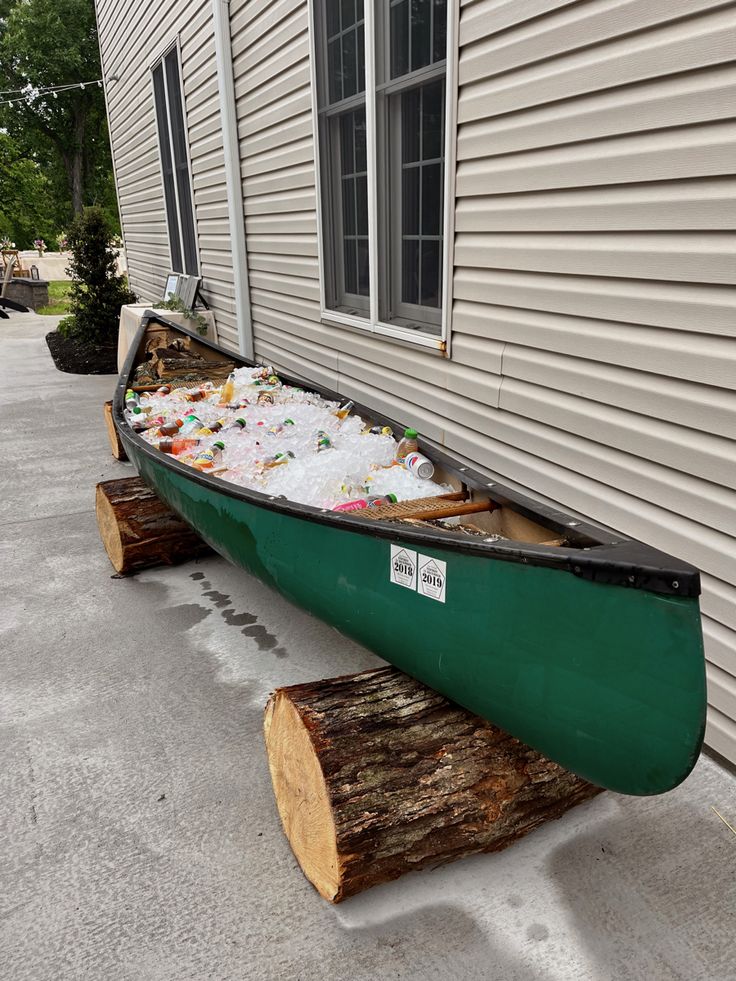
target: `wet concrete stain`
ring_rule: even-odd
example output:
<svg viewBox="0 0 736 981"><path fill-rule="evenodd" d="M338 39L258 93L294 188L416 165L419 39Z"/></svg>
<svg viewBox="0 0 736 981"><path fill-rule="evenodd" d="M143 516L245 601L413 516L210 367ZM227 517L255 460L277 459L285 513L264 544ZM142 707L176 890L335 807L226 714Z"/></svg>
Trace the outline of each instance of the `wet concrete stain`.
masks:
<svg viewBox="0 0 736 981"><path fill-rule="evenodd" d="M209 590L203 593L204 595L212 600L216 608L220 609L229 605L231 601L230 596L226 594L218 592L217 590Z"/></svg>
<svg viewBox="0 0 736 981"><path fill-rule="evenodd" d="M511 894L508 898L508 904L513 908L521 908L523 905L523 901L522 897L516 894Z"/></svg>
<svg viewBox="0 0 736 981"><path fill-rule="evenodd" d="M193 581L198 581L203 591L203 595L212 601L215 608L220 610L220 614L227 625L241 628L241 633L254 641L259 651L270 651L278 658L289 657L286 649L279 645L277 637L269 632L264 626L257 624L257 616L248 612L237 613L231 605L231 597L212 588L212 584L204 578L203 573L194 573L189 575ZM213 610L207 610L208 615Z"/></svg>
<svg viewBox="0 0 736 981"><path fill-rule="evenodd" d="M529 940L538 941L546 940L549 936L549 931L547 927L542 924L534 923L527 928L526 935Z"/></svg>
<svg viewBox="0 0 736 981"><path fill-rule="evenodd" d="M190 604L182 604L169 608L166 612L172 615L177 626L178 627L186 630L201 622L207 617L211 615L212 610L204 606L194 603Z"/></svg>
<svg viewBox="0 0 736 981"><path fill-rule="evenodd" d="M242 626L256 623L257 617L254 615L247 613L236 614L234 608L232 609L226 609L221 611L221 616L229 626Z"/></svg>

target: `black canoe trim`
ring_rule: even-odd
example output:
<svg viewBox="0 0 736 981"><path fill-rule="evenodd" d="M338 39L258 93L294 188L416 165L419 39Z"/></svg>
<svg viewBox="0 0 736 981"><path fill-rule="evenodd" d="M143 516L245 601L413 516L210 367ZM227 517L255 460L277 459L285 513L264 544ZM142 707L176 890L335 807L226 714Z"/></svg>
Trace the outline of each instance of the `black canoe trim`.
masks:
<svg viewBox="0 0 736 981"><path fill-rule="evenodd" d="M136 433L124 417L124 398L143 336L151 322L173 329L241 365L252 367L258 363L220 347L153 311L146 311L120 374L113 401L113 418L121 438L133 451L145 455L158 465L171 470L217 493L299 518L397 542L410 542L438 549L476 554L487 558L558 569L587 580L680 597L694 597L700 595L700 575L695 567L638 541L547 506L513 490L473 469L463 465L429 440L420 440L420 447L445 469L453 473L471 489L482 491L500 505L508 505L514 510L575 542L575 546L552 546L506 541L490 542L458 532L361 519L359 513L343 513L321 509L261 493L197 471L160 452ZM279 371L279 377L288 384L306 388L332 401L344 401L345 396L302 379L295 378ZM400 432L401 424L379 414L372 408L355 402L356 412Z"/></svg>

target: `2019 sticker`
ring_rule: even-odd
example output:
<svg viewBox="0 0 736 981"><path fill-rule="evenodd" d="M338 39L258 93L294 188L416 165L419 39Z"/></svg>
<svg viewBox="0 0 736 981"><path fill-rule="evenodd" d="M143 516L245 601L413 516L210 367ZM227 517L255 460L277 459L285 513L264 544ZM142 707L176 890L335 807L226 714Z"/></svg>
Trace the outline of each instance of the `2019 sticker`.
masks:
<svg viewBox="0 0 736 981"><path fill-rule="evenodd" d="M418 590L420 594L444 603L446 591L446 562L426 556L418 555Z"/></svg>

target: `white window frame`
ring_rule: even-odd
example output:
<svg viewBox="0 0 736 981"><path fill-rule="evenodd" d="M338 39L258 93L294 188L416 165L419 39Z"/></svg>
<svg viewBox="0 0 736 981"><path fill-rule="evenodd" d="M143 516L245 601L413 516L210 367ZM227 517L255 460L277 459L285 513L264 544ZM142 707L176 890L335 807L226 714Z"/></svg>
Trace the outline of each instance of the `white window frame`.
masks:
<svg viewBox="0 0 736 981"><path fill-rule="evenodd" d="M188 126L183 76L183 64L181 46L181 39L178 34L174 41L168 43L149 64L149 71L156 137L156 147L160 157L157 111L153 72L158 67L163 65L164 92L169 150L173 162L175 158L168 88L164 63L166 58L172 51L176 50L177 56L180 93L184 126L186 134L185 145L188 170L190 196L195 242L196 271L188 272L184 269L175 270L183 275L201 277L201 264L197 218L194 194L193 176L191 154L188 136ZM177 182L175 177L173 183L177 214L177 225L180 251L182 258L182 266L185 266L185 253L181 217L181 206ZM165 191L163 169L160 167L162 193L166 218L167 239L169 243L171 268L173 269L173 258L171 254L170 227L170 216Z"/></svg>
<svg viewBox="0 0 736 981"><path fill-rule="evenodd" d="M383 322L379 318L379 291L377 287L379 272L378 246L379 228L377 180L376 111L375 89L376 78L375 25L374 0L365 0L364 9L366 92L366 124L369 249L370 302L368 318L358 317L330 309L327 305L324 232L319 130L317 74L318 40L316 34L315 4L322 0L309 0L308 9L310 44L310 73L317 214L317 235L320 302L320 317L323 322L351 328L425 348L437 350L446 356L450 356L455 210L456 132L458 90L458 54L459 0L448 0L446 77L445 82L445 166L443 196L443 230L441 331L438 335Z"/></svg>

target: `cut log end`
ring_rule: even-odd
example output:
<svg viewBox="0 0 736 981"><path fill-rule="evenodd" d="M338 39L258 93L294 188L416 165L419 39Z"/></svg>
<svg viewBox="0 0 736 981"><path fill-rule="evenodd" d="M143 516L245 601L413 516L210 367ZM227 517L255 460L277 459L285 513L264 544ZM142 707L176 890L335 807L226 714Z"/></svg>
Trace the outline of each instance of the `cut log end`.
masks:
<svg viewBox="0 0 736 981"><path fill-rule="evenodd" d="M295 706L283 692L277 692L267 707L264 725L272 783L284 831L298 861L306 876L324 898L334 901L339 891L340 883L335 827L330 804L328 788L307 729Z"/></svg>
<svg viewBox="0 0 736 981"><path fill-rule="evenodd" d="M115 426L112 413L112 401L107 401L104 405L104 417L109 440L112 454L115 459L122 461L127 461L127 455Z"/></svg>
<svg viewBox="0 0 736 981"><path fill-rule="evenodd" d="M101 539L116 573L124 575L157 565L179 563L211 552L209 546L138 477L98 483L96 490L96 513Z"/></svg>
<svg viewBox="0 0 736 981"><path fill-rule="evenodd" d="M284 830L304 874L324 898L335 903L374 885L397 878L409 871L443 864L460 857L503 849L540 825L601 791L502 731L392 667L357 675L279 689L273 694L265 711L265 738L275 796Z"/></svg>

